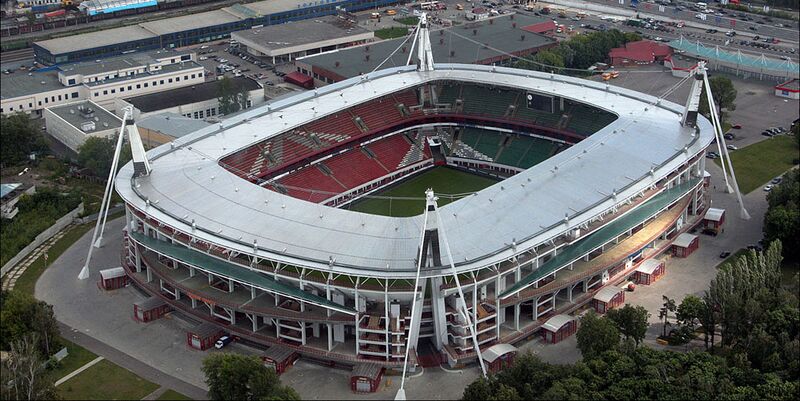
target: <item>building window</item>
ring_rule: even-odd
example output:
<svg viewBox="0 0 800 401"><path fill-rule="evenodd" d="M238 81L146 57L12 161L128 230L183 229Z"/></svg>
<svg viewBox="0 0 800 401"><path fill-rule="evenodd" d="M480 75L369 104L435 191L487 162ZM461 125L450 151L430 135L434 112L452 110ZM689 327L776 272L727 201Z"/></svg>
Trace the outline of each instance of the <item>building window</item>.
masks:
<svg viewBox="0 0 800 401"><path fill-rule="evenodd" d="M204 118L204 111L202 110L200 111L199 112L199 118Z"/></svg>
<svg viewBox="0 0 800 401"><path fill-rule="evenodd" d="M202 73L198 73L198 77L203 77L203 73L201 72Z"/></svg>
<svg viewBox="0 0 800 401"><path fill-rule="evenodd" d="M136 87L137 89L141 89L141 84L137 84Z"/></svg>
<svg viewBox="0 0 800 401"><path fill-rule="evenodd" d="M111 89L111 93L113 94L116 93L116 89Z"/></svg>
<svg viewBox="0 0 800 401"><path fill-rule="evenodd" d="M33 108L33 103L31 102L29 102L29 108Z"/></svg>
<svg viewBox="0 0 800 401"><path fill-rule="evenodd" d="M191 74L191 78L194 79L196 78L196 74Z"/></svg>
<svg viewBox="0 0 800 401"><path fill-rule="evenodd" d="M68 85L74 85L76 82L74 78L73 79L69 79L68 81Z"/></svg>
<svg viewBox="0 0 800 401"><path fill-rule="evenodd" d="M128 91L131 91L132 90L132 86L130 84L127 88Z"/></svg>
<svg viewBox="0 0 800 401"><path fill-rule="evenodd" d="M46 96L44 99L44 103L47 104L48 104L48 99ZM13 111L13 107L12 105L12 109Z"/></svg>
<svg viewBox="0 0 800 401"><path fill-rule="evenodd" d="M162 85L164 85L165 81L163 80L164 79L160 80L159 84Z"/></svg>
<svg viewBox="0 0 800 401"><path fill-rule="evenodd" d="M194 118L196 119L200 118L198 116L198 112L194 112Z"/></svg>
<svg viewBox="0 0 800 401"><path fill-rule="evenodd" d="M173 79L171 78L169 78L168 81L168 83L173 83Z"/></svg>
<svg viewBox="0 0 800 401"><path fill-rule="evenodd" d="M120 87L120 92L124 92L125 90L125 88L124 87Z"/></svg>
<svg viewBox="0 0 800 401"><path fill-rule="evenodd" d="M144 87L147 88L148 87L148 83L144 83Z"/></svg>
<svg viewBox="0 0 800 401"><path fill-rule="evenodd" d="M79 92L74 92L71 94L71 98L78 98L79 96Z"/></svg>
<svg viewBox="0 0 800 401"><path fill-rule="evenodd" d="M157 81L153 81L152 84L152 86L157 86Z"/></svg>
<svg viewBox="0 0 800 401"><path fill-rule="evenodd" d="M103 93L103 95L108 95L108 91L106 90L104 90Z"/></svg>
<svg viewBox="0 0 800 401"><path fill-rule="evenodd" d="M175 78L175 81L178 82L180 81L180 77L179 76Z"/></svg>
<svg viewBox="0 0 800 401"><path fill-rule="evenodd" d="M62 95L58 95L58 101L61 101L62 99Z"/></svg>
<svg viewBox="0 0 800 401"><path fill-rule="evenodd" d="M211 115L214 116L216 115L216 108L212 108L210 109L211 111Z"/></svg>
<svg viewBox="0 0 800 401"><path fill-rule="evenodd" d="M38 101L38 106L41 107L42 106L42 102L40 101Z"/></svg>
<svg viewBox="0 0 800 401"><path fill-rule="evenodd" d="M51 96L51 102L55 102L55 96Z"/></svg>
<svg viewBox="0 0 800 401"><path fill-rule="evenodd" d="M187 76L186 74L184 77L185 80L188 80L189 78L188 74Z"/></svg>

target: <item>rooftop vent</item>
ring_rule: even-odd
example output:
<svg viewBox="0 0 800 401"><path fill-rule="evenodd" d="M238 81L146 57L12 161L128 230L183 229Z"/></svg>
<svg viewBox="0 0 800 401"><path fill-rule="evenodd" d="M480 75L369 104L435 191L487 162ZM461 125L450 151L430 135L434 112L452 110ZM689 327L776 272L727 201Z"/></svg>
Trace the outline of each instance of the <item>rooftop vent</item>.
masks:
<svg viewBox="0 0 800 401"><path fill-rule="evenodd" d="M86 121L81 124L81 130L85 132L90 132L94 131L96 127L95 122L91 121Z"/></svg>

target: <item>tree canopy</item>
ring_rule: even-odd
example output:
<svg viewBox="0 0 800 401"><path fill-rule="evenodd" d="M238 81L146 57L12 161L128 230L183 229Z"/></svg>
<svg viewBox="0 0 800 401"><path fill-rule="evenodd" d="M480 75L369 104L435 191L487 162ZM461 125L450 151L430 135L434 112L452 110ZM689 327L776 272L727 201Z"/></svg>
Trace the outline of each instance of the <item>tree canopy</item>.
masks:
<svg viewBox="0 0 800 401"><path fill-rule="evenodd" d="M796 168L785 174L782 182L774 187L767 197L769 207L764 218L764 232L765 240L769 242L776 240L789 244L795 242L800 236L800 173ZM787 260L794 262L800 260L800 249L796 246L786 246L783 254Z"/></svg>
<svg viewBox="0 0 800 401"><path fill-rule="evenodd" d="M585 359L592 359L599 356L606 351L618 348L620 337L620 332L615 323L608 319L599 316L591 311L580 320L580 325L577 334L577 345Z"/></svg>
<svg viewBox="0 0 800 401"><path fill-rule="evenodd" d="M562 42L557 46L551 49L544 50L517 62L515 66L517 68L559 73L563 72L562 68L586 69L595 63L607 60L609 51L613 48L619 47L629 42L641 40L640 36L634 33L624 33L614 29L613 30L594 32L576 36L569 40Z"/></svg>
<svg viewBox="0 0 800 401"><path fill-rule="evenodd" d="M227 353L216 353L204 358L202 369L206 377L206 382L210 388L208 394L211 400L300 400L299 396L291 387L282 385L275 371L266 367L258 357Z"/></svg>
<svg viewBox="0 0 800 401"><path fill-rule="evenodd" d="M617 329L625 338L634 341L637 346L645 337L648 326L648 319L650 314L643 306L633 306L627 303L624 307L617 309L612 309L607 312L607 318L616 324Z"/></svg>
<svg viewBox="0 0 800 401"><path fill-rule="evenodd" d="M29 115L24 113L15 113L10 115L0 115L0 165L5 166L10 166L25 161L30 153L41 151L46 148L40 131L31 120Z"/></svg>
<svg viewBox="0 0 800 401"><path fill-rule="evenodd" d="M736 107L735 102L737 95L737 91L733 83L730 78L723 76L714 76L709 78L709 83L716 107L720 117L724 119L723 116L722 109L729 111L733 111ZM699 108L699 112L705 116L709 116L709 110L706 90L703 87Z"/></svg>
<svg viewBox="0 0 800 401"><path fill-rule="evenodd" d="M78 156L78 163L82 166L91 170L97 177L106 178L111 168L112 160L115 152L116 138L94 137L89 137L79 149ZM131 160L131 149L127 144L123 144L120 154L120 159L118 163L118 169L123 166Z"/></svg>
<svg viewBox="0 0 800 401"><path fill-rule="evenodd" d="M247 103L249 99L249 95L246 87L242 85L238 85L231 79L224 75L223 78L219 81L218 90L219 114L223 115L227 115L247 108Z"/></svg>
<svg viewBox="0 0 800 401"><path fill-rule="evenodd" d="M34 345L38 351L45 359L58 351L60 335L54 315L52 306L29 295L18 291L3 291L0 295L0 320L2 324L0 328L0 349L7 351L11 350L12 343L22 340L26 336L34 332L37 336L37 341Z"/></svg>

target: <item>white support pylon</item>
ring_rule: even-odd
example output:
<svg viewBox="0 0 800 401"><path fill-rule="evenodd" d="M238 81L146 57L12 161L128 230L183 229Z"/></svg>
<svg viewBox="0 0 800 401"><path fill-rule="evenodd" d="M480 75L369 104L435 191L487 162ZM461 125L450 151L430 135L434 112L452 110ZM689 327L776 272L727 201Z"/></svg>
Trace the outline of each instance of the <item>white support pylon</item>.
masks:
<svg viewBox="0 0 800 401"><path fill-rule="evenodd" d="M476 334L470 315L467 309L466 302L457 272L455 268L454 262L451 251L442 220L441 220L437 202L438 198L434 194L431 188L426 191L426 211L432 206L436 216L436 221L438 229L441 234L441 239L444 244L452 274L455 280L460 298L461 298L463 309L462 313L467 323L481 369L484 378L487 376ZM477 308L477 304L472 307Z"/></svg>
<svg viewBox="0 0 800 401"><path fill-rule="evenodd" d="M738 202L740 206L740 217L745 220L750 219L750 216L744 205L740 190L738 185L733 167L722 130L721 123L717 111L707 74L707 70L703 69L702 73L705 88L707 93L707 97L714 130L718 145L721 150L720 157L722 160L721 164L724 166L727 162L728 170L730 172L733 189L737 197Z"/></svg>
<svg viewBox="0 0 800 401"><path fill-rule="evenodd" d="M125 109L122 122L117 139L111 166L109 173L96 224L85 263L78 276L78 279L83 280L89 278L89 266L94 248L99 248L102 241L102 234L98 235L101 231L101 225L104 225L104 215L107 215L113 191L113 183L123 142L126 125L131 111L130 107Z"/></svg>

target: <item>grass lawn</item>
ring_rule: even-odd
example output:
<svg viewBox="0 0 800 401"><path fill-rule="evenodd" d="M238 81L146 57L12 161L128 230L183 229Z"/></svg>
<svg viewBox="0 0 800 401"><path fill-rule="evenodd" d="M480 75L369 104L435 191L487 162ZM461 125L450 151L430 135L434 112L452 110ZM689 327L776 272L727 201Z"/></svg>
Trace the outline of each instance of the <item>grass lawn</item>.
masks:
<svg viewBox="0 0 800 401"><path fill-rule="evenodd" d="M468 173L448 167L436 167L411 178L374 195L388 197L409 197L418 198L413 200L368 198L357 202L348 208L352 210L374 214L401 217L415 216L422 213L425 204L424 193L427 188L432 188L440 198L438 204L442 206L453 201L445 194L454 194L475 192L492 185L498 182L493 179Z"/></svg>
<svg viewBox="0 0 800 401"><path fill-rule="evenodd" d="M797 158L798 150L794 137L785 135L779 135L731 152L730 153L739 186L742 193L748 193L758 188L772 179L793 167L793 160ZM720 166L720 158L714 161Z"/></svg>
<svg viewBox="0 0 800 401"><path fill-rule="evenodd" d="M173 390L169 389L160 396L161 397L156 398L156 400L190 400L192 399L184 395Z"/></svg>
<svg viewBox="0 0 800 401"><path fill-rule="evenodd" d="M68 349L68 356L63 359L57 368L53 369L51 372L54 380L58 380L89 362L95 359L97 355L76 344L68 341L62 338L61 341Z"/></svg>
<svg viewBox="0 0 800 401"><path fill-rule="evenodd" d="M83 225L73 227L60 239L53 244L47 252L49 256L48 263L54 262L64 251L70 247L81 237L88 231L93 228L95 223L91 222ZM18 279L13 290L24 292L33 296L36 282L45 269L44 259L43 255L34 261Z"/></svg>
<svg viewBox="0 0 800 401"><path fill-rule="evenodd" d="M408 16L410 17L395 18L395 21L402 24L407 25L417 25L419 18L415 16Z"/></svg>
<svg viewBox="0 0 800 401"><path fill-rule="evenodd" d="M374 35L382 39L391 39L401 37L408 35L408 28L404 27L392 27L388 28L385 28L374 31Z"/></svg>
<svg viewBox="0 0 800 401"><path fill-rule="evenodd" d="M156 390L159 386L141 378L133 373L106 360L102 360L56 388L60 396L66 400L139 400Z"/></svg>

